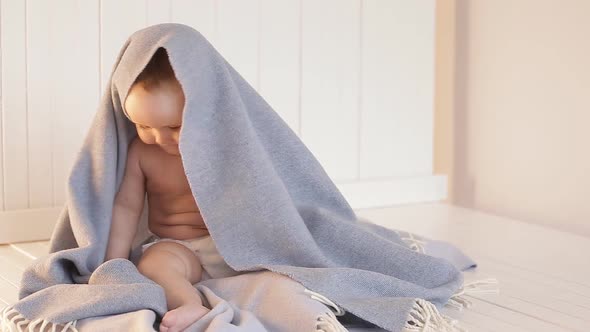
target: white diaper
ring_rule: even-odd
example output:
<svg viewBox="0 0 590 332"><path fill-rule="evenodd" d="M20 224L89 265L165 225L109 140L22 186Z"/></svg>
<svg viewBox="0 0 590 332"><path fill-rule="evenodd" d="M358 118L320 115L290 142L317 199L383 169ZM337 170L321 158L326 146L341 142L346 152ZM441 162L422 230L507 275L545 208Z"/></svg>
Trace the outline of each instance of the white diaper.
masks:
<svg viewBox="0 0 590 332"><path fill-rule="evenodd" d="M210 235L206 235L192 239L184 240L180 240L168 238L161 238L156 235L152 235L151 242L146 244L142 245L142 253L150 246L156 243L163 241L175 242L184 245L196 254L200 261L203 268L201 280L205 280L215 278L220 278L234 276L242 273L241 272L235 271L229 266L227 264L219 253Z"/></svg>

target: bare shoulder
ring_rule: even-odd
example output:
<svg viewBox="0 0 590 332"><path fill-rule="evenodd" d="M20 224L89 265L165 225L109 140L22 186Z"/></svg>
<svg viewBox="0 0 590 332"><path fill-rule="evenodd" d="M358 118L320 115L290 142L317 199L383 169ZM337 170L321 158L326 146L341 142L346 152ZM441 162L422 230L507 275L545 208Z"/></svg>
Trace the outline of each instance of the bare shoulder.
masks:
<svg viewBox="0 0 590 332"><path fill-rule="evenodd" d="M125 170L118 192L115 199L115 203L129 209L135 213L139 213L143 207L143 201L145 193L145 174L140 166L140 161L143 148L142 147L142 143L139 139L135 139L129 143Z"/></svg>
<svg viewBox="0 0 590 332"><path fill-rule="evenodd" d="M141 170L141 164L142 156L145 155L145 150L146 152L145 146L146 144L142 142L140 138L139 137L135 137L129 144L127 156L128 162L136 163L139 167Z"/></svg>

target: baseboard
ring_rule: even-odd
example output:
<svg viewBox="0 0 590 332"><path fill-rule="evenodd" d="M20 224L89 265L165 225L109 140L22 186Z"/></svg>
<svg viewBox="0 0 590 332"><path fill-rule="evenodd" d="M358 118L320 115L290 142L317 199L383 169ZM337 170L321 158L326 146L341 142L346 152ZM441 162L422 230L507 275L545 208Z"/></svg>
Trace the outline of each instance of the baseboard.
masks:
<svg viewBox="0 0 590 332"><path fill-rule="evenodd" d="M394 178L372 179L349 182L336 183L338 188L349 203L353 209L369 208L376 207L390 206L415 203L432 202L444 200L447 195L447 175L431 175L425 176Z"/></svg>
<svg viewBox="0 0 590 332"><path fill-rule="evenodd" d="M46 240L50 237L55 224L63 208L63 206L44 208L0 211L0 244Z"/></svg>

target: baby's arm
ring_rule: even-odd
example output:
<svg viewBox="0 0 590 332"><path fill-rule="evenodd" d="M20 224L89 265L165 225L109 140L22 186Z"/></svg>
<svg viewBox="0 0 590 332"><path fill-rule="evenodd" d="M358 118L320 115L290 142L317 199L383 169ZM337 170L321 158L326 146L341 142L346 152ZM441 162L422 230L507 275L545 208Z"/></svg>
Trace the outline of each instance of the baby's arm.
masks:
<svg viewBox="0 0 590 332"><path fill-rule="evenodd" d="M139 149L140 140L136 138L129 146L125 171L123 179L118 192L115 198L113 209L112 221L105 259L105 261L116 258L129 258L132 242L136 234L141 214L143 209L145 196L145 176L140 167L139 160Z"/></svg>

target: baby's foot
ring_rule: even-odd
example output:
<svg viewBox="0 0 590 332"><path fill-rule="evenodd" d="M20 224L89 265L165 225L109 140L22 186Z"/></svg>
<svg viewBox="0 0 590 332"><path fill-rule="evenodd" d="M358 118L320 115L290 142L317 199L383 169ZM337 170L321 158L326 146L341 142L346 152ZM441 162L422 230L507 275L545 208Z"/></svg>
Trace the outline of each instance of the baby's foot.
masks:
<svg viewBox="0 0 590 332"><path fill-rule="evenodd" d="M168 311L163 317L162 321L160 325L160 332L179 332L183 331L190 325L206 314L211 310L205 307L200 303L196 302L184 305L183 305L175 309Z"/></svg>

